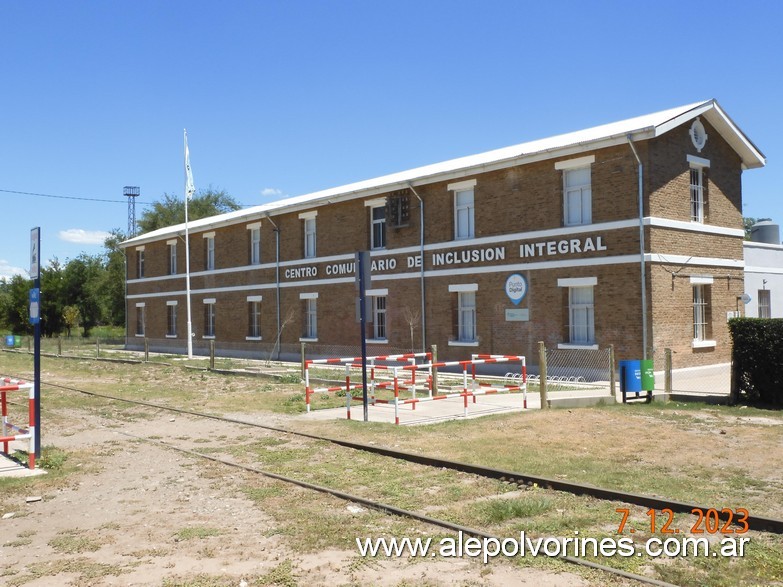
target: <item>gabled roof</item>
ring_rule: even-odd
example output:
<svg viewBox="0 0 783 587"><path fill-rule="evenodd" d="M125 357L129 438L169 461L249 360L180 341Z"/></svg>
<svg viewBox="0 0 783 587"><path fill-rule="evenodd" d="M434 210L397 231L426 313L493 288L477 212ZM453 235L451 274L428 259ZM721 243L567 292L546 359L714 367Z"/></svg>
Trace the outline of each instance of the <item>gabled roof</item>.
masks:
<svg viewBox="0 0 783 587"><path fill-rule="evenodd" d="M370 196L408 187L455 179L516 165L581 153L627 142L629 138L636 141L657 137L699 116L708 121L740 156L744 168L757 168L765 165L765 157L713 99L638 117L463 157L277 201L190 222L189 231L198 231L279 214L299 211L331 203ZM122 246L128 247L158 240L168 236L184 234L185 224L179 224L147 233L124 242Z"/></svg>

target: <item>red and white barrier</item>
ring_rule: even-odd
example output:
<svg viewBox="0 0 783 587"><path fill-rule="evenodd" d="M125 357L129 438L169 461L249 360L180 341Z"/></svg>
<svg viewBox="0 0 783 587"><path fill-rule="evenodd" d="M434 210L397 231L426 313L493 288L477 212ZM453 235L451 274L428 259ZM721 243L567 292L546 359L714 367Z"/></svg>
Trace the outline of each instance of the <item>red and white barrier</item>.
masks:
<svg viewBox="0 0 783 587"><path fill-rule="evenodd" d="M35 392L33 383L7 378L0 378L0 403L2 410L2 424L0 430L0 441L3 445L3 451L7 456L9 452L9 442L28 439L28 465L31 470L35 468L35 437L36 433L35 420ZM13 391L28 391L28 420L29 424L27 430L10 423L8 417L8 407L7 394ZM14 431L18 434L8 434Z"/></svg>
<svg viewBox="0 0 783 587"><path fill-rule="evenodd" d="M369 392L372 404L394 404L395 424L399 425L400 421L399 414L400 406L410 405L413 411L418 403L459 398L463 398L463 415L467 417L469 396L475 404L477 396L508 392L523 392L523 408L527 409L527 374L525 357L520 355L472 355L471 360L421 363L415 363L416 358L422 357L431 360L429 352L403 355L391 355L380 357L367 357L370 369ZM361 358L344 358L305 361L305 390L307 411L310 412L310 395L319 392L333 392L345 390L347 419L351 419L351 390L363 389L361 383L355 384L351 382L350 370L361 366ZM501 384L495 385L479 382L476 376L476 365L497 363L520 363L519 384ZM309 367L314 364L345 366L345 385L333 387L310 388ZM433 395L432 390L432 378L433 368L458 367L462 372L462 391ZM392 389L395 399L388 400L375 398L375 390L380 389ZM412 364L399 366L374 364L374 360L397 361L408 361ZM391 373L391 380L382 380L375 371ZM426 397L417 397L417 389L425 389L429 392ZM411 392L411 398L400 398L400 390ZM418 371L424 371L426 376L417 378Z"/></svg>

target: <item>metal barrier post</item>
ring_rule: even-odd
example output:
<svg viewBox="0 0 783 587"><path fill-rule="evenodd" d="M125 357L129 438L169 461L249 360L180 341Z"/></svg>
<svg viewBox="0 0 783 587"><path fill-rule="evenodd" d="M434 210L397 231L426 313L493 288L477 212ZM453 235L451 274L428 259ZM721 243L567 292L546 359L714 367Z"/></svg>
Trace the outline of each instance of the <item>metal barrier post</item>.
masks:
<svg viewBox="0 0 783 587"><path fill-rule="evenodd" d="M437 367L432 367L432 394L438 395L438 371ZM433 344L431 347L431 364L435 365L438 361L438 352L437 345Z"/></svg>
<svg viewBox="0 0 783 587"><path fill-rule="evenodd" d="M614 346L612 343L609 347L609 363L610 385L610 395L616 403L616 382L615 363L615 359Z"/></svg>

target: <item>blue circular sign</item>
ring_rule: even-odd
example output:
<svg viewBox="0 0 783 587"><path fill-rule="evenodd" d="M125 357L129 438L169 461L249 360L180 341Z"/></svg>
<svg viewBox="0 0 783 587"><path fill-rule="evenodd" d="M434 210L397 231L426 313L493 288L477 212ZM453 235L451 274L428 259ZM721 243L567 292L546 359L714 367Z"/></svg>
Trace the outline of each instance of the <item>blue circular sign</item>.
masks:
<svg viewBox="0 0 783 587"><path fill-rule="evenodd" d="M528 288L526 280L521 274L512 274L507 279L505 285L505 291L507 295L514 304L517 305L523 300L527 292Z"/></svg>

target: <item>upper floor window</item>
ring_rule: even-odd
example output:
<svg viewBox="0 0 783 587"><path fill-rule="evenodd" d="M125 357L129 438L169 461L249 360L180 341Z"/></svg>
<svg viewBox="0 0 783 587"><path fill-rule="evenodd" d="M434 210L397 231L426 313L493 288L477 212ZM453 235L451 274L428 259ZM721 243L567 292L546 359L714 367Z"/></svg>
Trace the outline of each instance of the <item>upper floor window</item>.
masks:
<svg viewBox="0 0 783 587"><path fill-rule="evenodd" d="M248 225L249 255L249 261L251 265L256 265L261 263L261 232L260 223L256 224Z"/></svg>
<svg viewBox="0 0 783 587"><path fill-rule="evenodd" d="M474 189L476 184L476 180L469 180L448 185L448 190L454 192L454 240L463 239L475 238L475 222Z"/></svg>
<svg viewBox="0 0 783 587"><path fill-rule="evenodd" d="M204 257L205 262L204 267L205 270L215 270L215 233L211 232L204 235L205 252Z"/></svg>
<svg viewBox="0 0 783 587"><path fill-rule="evenodd" d="M309 212L301 213L298 217L304 221L304 229L303 252L305 258L314 258L316 255L316 221L317 211L311 211Z"/></svg>
<svg viewBox="0 0 783 587"><path fill-rule="evenodd" d="M691 221L702 223L705 221L706 202L705 181L705 171L710 165L709 160L689 155L687 159L690 165L690 209Z"/></svg>
<svg viewBox="0 0 783 587"><path fill-rule="evenodd" d="M563 207L564 213L563 217L565 226L583 225L592 223L592 201L591 166L595 159L594 155L555 163L555 170L563 170Z"/></svg>
<svg viewBox="0 0 783 587"><path fill-rule="evenodd" d="M144 247L140 247L136 249L137 253L137 278L143 278L145 273L145 252Z"/></svg>
<svg viewBox="0 0 783 587"><path fill-rule="evenodd" d="M371 207L371 249L382 249L386 247L386 209L385 204Z"/></svg>
<svg viewBox="0 0 783 587"><path fill-rule="evenodd" d="M177 274L177 240L172 240L167 242L169 251L168 250L168 254L169 275L173 275Z"/></svg>

